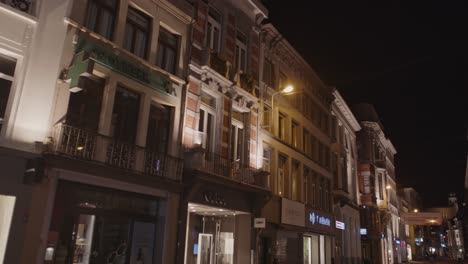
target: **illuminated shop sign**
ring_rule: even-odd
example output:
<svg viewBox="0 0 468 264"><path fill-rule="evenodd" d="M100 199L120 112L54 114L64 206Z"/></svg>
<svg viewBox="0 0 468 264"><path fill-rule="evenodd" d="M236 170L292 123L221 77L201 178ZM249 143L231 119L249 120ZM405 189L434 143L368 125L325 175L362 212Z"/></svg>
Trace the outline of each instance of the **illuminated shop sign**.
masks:
<svg viewBox="0 0 468 264"><path fill-rule="evenodd" d="M367 229L365 228L360 228L360 235L367 235Z"/></svg>
<svg viewBox="0 0 468 264"><path fill-rule="evenodd" d="M339 221L335 221L335 225L337 229L345 230L345 223Z"/></svg>
<svg viewBox="0 0 468 264"><path fill-rule="evenodd" d="M330 218L328 218L324 216L318 215L320 214L315 214L315 212L311 212L310 214L309 212L309 221L313 224L311 225L318 224L328 226L330 227L331 226L331 222Z"/></svg>

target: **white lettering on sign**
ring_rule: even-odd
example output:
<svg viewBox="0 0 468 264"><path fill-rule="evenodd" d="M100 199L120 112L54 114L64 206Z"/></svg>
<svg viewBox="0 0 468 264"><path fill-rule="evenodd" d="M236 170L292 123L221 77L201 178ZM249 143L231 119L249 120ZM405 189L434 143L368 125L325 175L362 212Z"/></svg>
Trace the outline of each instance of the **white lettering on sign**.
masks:
<svg viewBox="0 0 468 264"><path fill-rule="evenodd" d="M335 225L337 229L345 230L345 223L339 221L335 221Z"/></svg>
<svg viewBox="0 0 468 264"><path fill-rule="evenodd" d="M311 212L309 215L309 221L314 225L315 223L327 226L331 226L331 220L329 218L322 216L319 215L314 213L315 212Z"/></svg>

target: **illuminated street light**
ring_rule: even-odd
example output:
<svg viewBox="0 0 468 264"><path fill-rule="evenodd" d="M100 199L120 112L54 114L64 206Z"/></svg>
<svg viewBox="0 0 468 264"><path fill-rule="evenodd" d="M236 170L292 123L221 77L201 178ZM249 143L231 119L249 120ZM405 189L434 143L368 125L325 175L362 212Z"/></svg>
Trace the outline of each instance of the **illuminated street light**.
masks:
<svg viewBox="0 0 468 264"><path fill-rule="evenodd" d="M414 213L418 213L418 209L414 209L414 211L413 209Z"/></svg>
<svg viewBox="0 0 468 264"><path fill-rule="evenodd" d="M388 190L390 190L392 187L389 185L387 185L386 188Z"/></svg>
<svg viewBox="0 0 468 264"><path fill-rule="evenodd" d="M293 92L294 91L294 87L291 85L287 85L286 87L279 91L273 93L271 97L271 120L270 118L271 126L274 122L274 96L281 93L284 94L289 94Z"/></svg>

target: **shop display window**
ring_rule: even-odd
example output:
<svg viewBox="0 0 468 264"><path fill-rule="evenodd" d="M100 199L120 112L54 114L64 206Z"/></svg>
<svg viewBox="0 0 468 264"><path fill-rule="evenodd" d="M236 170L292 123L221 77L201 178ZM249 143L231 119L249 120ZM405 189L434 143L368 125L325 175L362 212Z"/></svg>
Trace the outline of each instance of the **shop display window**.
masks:
<svg viewBox="0 0 468 264"><path fill-rule="evenodd" d="M153 197L84 185L61 182L58 187L50 229L48 243L44 259L46 264L52 263L57 264L147 264L160 263L163 242L158 242L156 238L163 236L164 223L158 223L158 218L164 218L159 211L159 206L163 201Z"/></svg>

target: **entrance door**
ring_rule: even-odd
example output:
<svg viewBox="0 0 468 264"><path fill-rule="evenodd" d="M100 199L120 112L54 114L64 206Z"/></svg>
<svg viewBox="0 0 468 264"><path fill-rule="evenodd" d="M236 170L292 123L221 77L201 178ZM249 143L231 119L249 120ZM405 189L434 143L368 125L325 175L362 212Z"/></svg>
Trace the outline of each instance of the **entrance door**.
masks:
<svg viewBox="0 0 468 264"><path fill-rule="evenodd" d="M197 264L211 264L212 262L212 253L213 239L213 235L211 234L200 233L198 237L198 253Z"/></svg>
<svg viewBox="0 0 468 264"><path fill-rule="evenodd" d="M262 237L260 243L259 254L260 252L259 260L259 264L268 264L272 263L271 256L271 239L266 237Z"/></svg>

